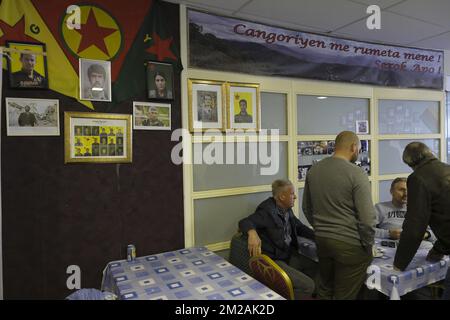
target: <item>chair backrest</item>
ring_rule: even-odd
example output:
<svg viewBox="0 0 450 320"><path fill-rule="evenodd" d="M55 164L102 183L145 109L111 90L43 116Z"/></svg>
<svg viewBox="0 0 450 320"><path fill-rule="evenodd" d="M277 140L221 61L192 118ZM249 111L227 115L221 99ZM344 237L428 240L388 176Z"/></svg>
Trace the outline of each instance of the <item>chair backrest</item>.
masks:
<svg viewBox="0 0 450 320"><path fill-rule="evenodd" d="M281 269L269 256L262 254L257 256L250 258L249 265L252 271L253 277L265 285L285 298L290 300L294 300L294 295L292 281L283 269Z"/></svg>
<svg viewBox="0 0 450 320"><path fill-rule="evenodd" d="M249 260L250 258L248 250L248 242L247 238L240 231L233 236L231 241L230 246L229 262L246 273L251 275L251 271L249 267Z"/></svg>

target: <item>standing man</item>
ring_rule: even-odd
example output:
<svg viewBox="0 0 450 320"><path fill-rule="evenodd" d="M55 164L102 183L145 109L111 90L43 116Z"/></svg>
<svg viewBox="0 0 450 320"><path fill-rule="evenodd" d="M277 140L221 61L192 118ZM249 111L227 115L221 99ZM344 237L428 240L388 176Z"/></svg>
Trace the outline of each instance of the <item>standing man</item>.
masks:
<svg viewBox="0 0 450 320"><path fill-rule="evenodd" d="M198 115L198 121L207 122L217 122L218 117L217 116L217 108L215 108L215 102L213 99L212 95L206 92L203 97L203 103L199 106Z"/></svg>
<svg viewBox="0 0 450 320"><path fill-rule="evenodd" d="M319 264L319 277L317 285L318 299L356 299L361 288L366 278L366 270L372 260L372 246L374 242L374 233L375 217L368 177L361 168L357 167L354 163L357 159L361 143L355 133L348 131L343 131L335 139L335 152L333 156L322 160L311 167L306 177L303 202L303 210L308 221L314 226Z"/></svg>
<svg viewBox="0 0 450 320"><path fill-rule="evenodd" d="M296 198L296 191L292 183L288 180L275 180L272 184L272 193L273 197L268 198L259 205L254 213L239 222L239 228L243 233L248 235L248 247L250 256L258 255L262 253L267 255L275 261L288 275L292 282L293 286L295 299L306 299L311 298L315 288L314 281L310 278L314 277L315 269L315 265L306 261L300 261L301 257L295 256L298 251L297 236L314 239L314 234L312 230L300 222L300 220L294 216L292 209Z"/></svg>
<svg viewBox="0 0 450 320"><path fill-rule="evenodd" d="M420 142L413 142L407 145L403 153L403 161L415 171L407 178L408 194L409 192L407 207L408 208L394 261L394 269L399 270L404 270L412 260L418 249L426 231L427 226L429 225L437 239L433 247L428 253L427 260L435 262L443 258L443 255L450 254L450 166L438 160L427 146ZM444 297L446 299L450 299L450 271L446 275Z"/></svg>

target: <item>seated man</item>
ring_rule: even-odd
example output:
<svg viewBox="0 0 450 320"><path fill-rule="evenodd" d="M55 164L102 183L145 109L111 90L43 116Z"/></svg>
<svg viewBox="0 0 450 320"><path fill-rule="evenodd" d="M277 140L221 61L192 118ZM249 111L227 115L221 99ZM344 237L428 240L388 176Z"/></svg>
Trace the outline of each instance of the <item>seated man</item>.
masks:
<svg viewBox="0 0 450 320"><path fill-rule="evenodd" d="M298 251L297 235L314 240L314 234L312 230L300 222L298 218L294 216L292 209L296 198L296 191L292 183L287 180L277 180L272 183L272 191L273 197L268 198L259 205L254 213L239 222L239 228L244 234L248 234L248 248L251 257L262 253L270 257L287 273L291 280L293 285L295 299L311 298L315 288L314 281L310 278L315 276L311 270L305 271L312 266L300 265L300 254L295 255ZM302 273L307 271L309 275Z"/></svg>
<svg viewBox="0 0 450 320"><path fill-rule="evenodd" d="M392 200L390 201L382 202L375 205L376 219L375 237L380 238L398 240L402 230L402 226L405 219L405 215L407 211L407 189L406 178L395 178L391 184L390 192L392 196ZM432 242L436 239L429 228L425 234L424 239Z"/></svg>

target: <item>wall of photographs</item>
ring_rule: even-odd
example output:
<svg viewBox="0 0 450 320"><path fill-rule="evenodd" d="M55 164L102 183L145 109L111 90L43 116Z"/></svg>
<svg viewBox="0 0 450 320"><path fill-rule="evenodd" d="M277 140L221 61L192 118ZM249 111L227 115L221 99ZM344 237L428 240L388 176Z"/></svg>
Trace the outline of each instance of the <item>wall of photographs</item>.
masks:
<svg viewBox="0 0 450 320"><path fill-rule="evenodd" d="M442 91L397 89L307 80L256 76L208 70L202 70L186 67L182 77L183 105L189 104L189 79L199 79L220 83L250 83L259 84L261 129L279 129L279 140L283 146L277 150L281 164L275 175L262 176L259 169L265 165L242 165L246 169L241 171L238 166L230 164L211 165L184 164L185 221L185 245L205 245L214 251L228 248L230 239L237 230L237 221L254 212L257 205L270 194L271 182L278 178L287 178L294 182L299 194L293 211L306 223L301 207L305 175L310 167L333 153L336 134L343 130L355 131L361 139L361 148L357 163L366 173L370 182L374 204L389 197L388 185L397 176L407 177L412 171L402 164L401 155L404 147L409 141L418 140L425 142L437 155L446 160L445 139L445 100ZM204 134L192 137L188 153L193 159L195 145L202 145L201 151L207 149L211 141L226 141L223 130L217 136ZM247 143L274 139L247 132L236 135ZM187 46L187 30L182 30L182 48ZM183 115L183 126L189 129L189 112ZM182 14L181 26L186 26L186 16ZM237 139L228 143L236 147Z"/></svg>

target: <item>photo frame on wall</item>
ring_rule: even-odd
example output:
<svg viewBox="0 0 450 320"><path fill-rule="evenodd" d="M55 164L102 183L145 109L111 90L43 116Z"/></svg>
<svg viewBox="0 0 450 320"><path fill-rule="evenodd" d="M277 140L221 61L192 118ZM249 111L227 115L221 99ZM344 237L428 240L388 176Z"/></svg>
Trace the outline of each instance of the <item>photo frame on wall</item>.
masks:
<svg viewBox="0 0 450 320"><path fill-rule="evenodd" d="M80 100L100 101L111 102L111 61L86 59L80 58L79 61L79 82Z"/></svg>
<svg viewBox="0 0 450 320"><path fill-rule="evenodd" d="M231 83L227 83L227 104L228 106L227 111L228 129L245 129L258 131L260 128L260 97L259 84Z"/></svg>
<svg viewBox="0 0 450 320"><path fill-rule="evenodd" d="M143 102L133 102L133 128L136 130L171 130L171 104L167 103Z"/></svg>
<svg viewBox="0 0 450 320"><path fill-rule="evenodd" d="M10 59L7 59L9 78L9 84L10 88L19 89L19 88L28 89L48 89L48 80L47 61L46 48L45 44L41 43L6 41L7 50L10 55Z"/></svg>
<svg viewBox="0 0 450 320"><path fill-rule="evenodd" d="M210 129L224 130L224 109L226 98L226 87L224 82L218 81L192 79L188 79L189 121L190 131L204 131Z"/></svg>
<svg viewBox="0 0 450 320"><path fill-rule="evenodd" d="M98 163L127 163L132 162L132 116L124 114L110 114L83 112L64 112L65 134L65 163L77 162Z"/></svg>
<svg viewBox="0 0 450 320"><path fill-rule="evenodd" d="M174 78L173 65L169 63L165 63L154 61L146 61L147 81L147 87L148 99L173 100L174 94Z"/></svg>
<svg viewBox="0 0 450 320"><path fill-rule="evenodd" d="M59 100L49 99L17 98L6 98L6 114L7 136L60 136L59 111Z"/></svg>
<svg viewBox="0 0 450 320"><path fill-rule="evenodd" d="M369 134L369 125L368 120L356 120L356 134Z"/></svg>

